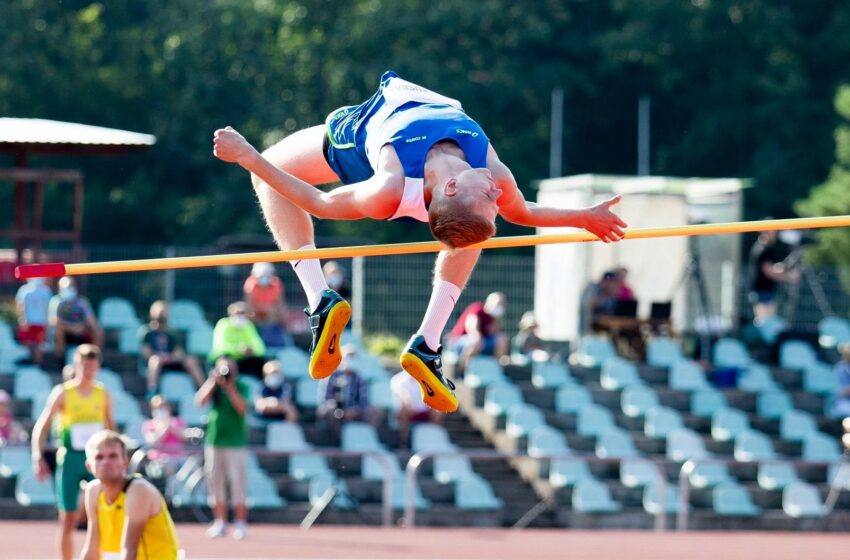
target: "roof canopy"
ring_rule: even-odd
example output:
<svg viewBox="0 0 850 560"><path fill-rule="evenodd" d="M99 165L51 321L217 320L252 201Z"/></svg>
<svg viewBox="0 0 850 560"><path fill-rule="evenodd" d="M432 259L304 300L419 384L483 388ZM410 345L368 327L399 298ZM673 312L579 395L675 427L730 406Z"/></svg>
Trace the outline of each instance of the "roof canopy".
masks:
<svg viewBox="0 0 850 560"><path fill-rule="evenodd" d="M124 152L147 148L156 142L156 138L152 135L96 126L41 119L15 118L0 118L0 151L5 152L98 153Z"/></svg>

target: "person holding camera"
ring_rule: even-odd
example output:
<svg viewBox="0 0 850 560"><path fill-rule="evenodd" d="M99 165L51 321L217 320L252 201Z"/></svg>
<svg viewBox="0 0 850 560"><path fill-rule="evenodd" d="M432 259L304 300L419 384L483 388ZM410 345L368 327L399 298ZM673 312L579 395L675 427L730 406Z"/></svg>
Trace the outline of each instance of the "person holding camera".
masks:
<svg viewBox="0 0 850 560"><path fill-rule="evenodd" d="M247 384L239 378L236 361L227 355L218 358L208 378L196 393L195 399L199 407L211 403L206 433L204 457L206 477L214 515L214 521L207 531L207 537L216 538L223 536L226 532L227 507L225 491L225 482L229 485L235 520L233 537L239 541L247 537L247 431L246 416L248 409L250 390Z"/></svg>

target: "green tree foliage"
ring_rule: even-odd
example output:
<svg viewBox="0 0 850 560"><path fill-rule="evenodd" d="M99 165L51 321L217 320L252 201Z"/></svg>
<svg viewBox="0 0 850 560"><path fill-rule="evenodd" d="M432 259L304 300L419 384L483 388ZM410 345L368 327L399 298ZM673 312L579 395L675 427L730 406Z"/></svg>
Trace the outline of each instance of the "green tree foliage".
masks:
<svg viewBox="0 0 850 560"><path fill-rule="evenodd" d="M842 86L835 97L835 109L842 119L835 131L835 161L825 182L814 188L807 199L799 202L796 206L801 215L814 216L845 215L850 213L850 86ZM850 291L850 230L846 228L832 228L817 232L819 244L808 252L808 256L819 264L837 264L845 288Z"/></svg>
<svg viewBox="0 0 850 560"><path fill-rule="evenodd" d="M8 0L0 18L0 114L81 122L153 133L159 141L149 153L129 158L91 158L59 163L82 167L87 175L86 241L206 243L228 233L264 231L247 174L211 157L211 135L216 128L231 124L261 148L300 128L320 123L334 107L360 102L374 91L380 74L391 67L406 78L461 100L469 113L480 122L530 198L532 182L548 173L549 102L553 87L565 89L565 173L633 173L636 167L636 103L644 93L653 99L653 172L661 174L754 177L756 185L747 200L749 216L791 214L791 204L825 176L831 162L830 132L836 125L830 102L850 60L850 4L839 0L537 0L533 2L422 0L132 0L43 2L36 0ZM318 235L367 237L378 241L424 239L428 229L417 225L325 222L316 225ZM503 234L517 230L500 225ZM43 163L59 166L55 157Z"/></svg>

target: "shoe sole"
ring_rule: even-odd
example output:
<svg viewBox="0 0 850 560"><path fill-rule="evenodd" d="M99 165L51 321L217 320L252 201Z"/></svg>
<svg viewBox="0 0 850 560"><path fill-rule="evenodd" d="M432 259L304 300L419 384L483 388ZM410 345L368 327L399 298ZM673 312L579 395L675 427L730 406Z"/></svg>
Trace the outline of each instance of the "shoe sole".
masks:
<svg viewBox="0 0 850 560"><path fill-rule="evenodd" d="M310 360L309 369L310 376L314 379L323 379L331 375L339 366L341 362L341 335L351 316L351 305L344 300L337 303L330 311L324 325L323 331L320 336Z"/></svg>
<svg viewBox="0 0 850 560"><path fill-rule="evenodd" d="M438 380L424 362L413 353L405 352L400 357L401 366L406 372L419 382L423 400L427 406L437 411L447 413L455 412L458 408L458 400L451 390Z"/></svg>

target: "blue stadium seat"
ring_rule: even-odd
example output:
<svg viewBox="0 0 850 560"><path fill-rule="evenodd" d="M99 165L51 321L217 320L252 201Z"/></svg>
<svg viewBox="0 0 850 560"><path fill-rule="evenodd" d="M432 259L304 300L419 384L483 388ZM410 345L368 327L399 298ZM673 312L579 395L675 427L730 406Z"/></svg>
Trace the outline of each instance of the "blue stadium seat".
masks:
<svg viewBox="0 0 850 560"><path fill-rule="evenodd" d="M568 366L562 363L546 362L535 362L532 367L532 373L531 380L533 385L538 388L557 388L567 384L574 384L575 380L571 377Z"/></svg>
<svg viewBox="0 0 850 560"><path fill-rule="evenodd" d="M580 458L574 459L553 459L550 466L549 477L549 483L556 488L572 486L579 482L593 478L587 465L586 461Z"/></svg>
<svg viewBox="0 0 850 560"><path fill-rule="evenodd" d="M586 479L578 482L574 485L572 492L572 503L573 509L579 512L590 513L611 513L621 511L621 505L613 499L607 485L595 479Z"/></svg>
<svg viewBox="0 0 850 560"><path fill-rule="evenodd" d="M721 338L715 344L712 353L712 362L714 366L719 367L745 368L753 361L745 345L740 340L732 338Z"/></svg>
<svg viewBox="0 0 850 560"><path fill-rule="evenodd" d="M644 428L644 432L647 437L658 438L666 438L668 434L672 431L683 427L683 421L680 413L674 409L667 407L660 406L649 410L645 417Z"/></svg>
<svg viewBox="0 0 850 560"><path fill-rule="evenodd" d="M837 377L830 366L821 362L816 362L803 368L803 387L806 391L831 396L835 394L839 391L839 382Z"/></svg>
<svg viewBox="0 0 850 560"><path fill-rule="evenodd" d="M584 406L578 411L576 431L579 435L588 436L598 436L600 435L615 425L613 416L610 410L600 405L591 403Z"/></svg>
<svg viewBox="0 0 850 560"><path fill-rule="evenodd" d="M707 388L702 390L694 391L691 395L690 406L690 410L693 415L703 417L711 417L716 411L727 407L726 397L721 392L713 388Z"/></svg>
<svg viewBox="0 0 850 560"><path fill-rule="evenodd" d="M688 475L690 485L695 488L711 488L720 483L734 481L730 475L727 467L724 463L709 461L696 461L694 466Z"/></svg>
<svg viewBox="0 0 850 560"><path fill-rule="evenodd" d="M556 429L545 425L536 428L529 432L527 451L530 456L535 457L542 457L554 455L560 455L569 453L569 449L562 431Z"/></svg>
<svg viewBox="0 0 850 560"><path fill-rule="evenodd" d="M29 471L32 467L32 456L30 446L16 446L0 446L0 477L9 478L19 475L22 471Z"/></svg>
<svg viewBox="0 0 850 560"><path fill-rule="evenodd" d="M393 409L394 405L392 392L389 380L385 378L373 378L369 384L368 391L370 406L387 410Z"/></svg>
<svg viewBox="0 0 850 560"><path fill-rule="evenodd" d="M695 459L703 459L708 457L709 455L705 448L704 443L699 434L687 428L680 428L669 432L666 441L666 454L668 459L679 462Z"/></svg>
<svg viewBox="0 0 850 560"><path fill-rule="evenodd" d="M26 507L35 506L54 506L56 503L56 499L54 487L54 481L52 477L48 477L40 483L36 478L34 473L30 470L24 470L19 473L17 477L15 491L15 498L19 504Z"/></svg>
<svg viewBox="0 0 850 560"><path fill-rule="evenodd" d="M202 308L196 301L185 299L173 300L169 305L169 327L180 330L191 330L196 324L203 324L207 322Z"/></svg>
<svg viewBox="0 0 850 560"><path fill-rule="evenodd" d="M455 504L459 509L466 510L482 510L499 509L504 505L501 499L495 496L492 487L489 482L478 475L472 475L461 479L455 483Z"/></svg>
<svg viewBox="0 0 850 560"><path fill-rule="evenodd" d="M657 367L670 367L680 360L684 358L680 346L673 339L663 336L649 340L646 348L647 362L649 365Z"/></svg>
<svg viewBox="0 0 850 560"><path fill-rule="evenodd" d="M297 381L295 385L295 401L300 407L307 408L313 408L317 407L320 401L319 390L320 385L310 378L305 378Z"/></svg>
<svg viewBox="0 0 850 560"><path fill-rule="evenodd" d="M167 400L175 402L180 401L187 395L194 395L196 391L196 387L194 381L186 374L182 372L164 372L159 381L159 393L163 395Z"/></svg>
<svg viewBox="0 0 850 560"><path fill-rule="evenodd" d="M596 455L601 458L628 458L637 456L638 454L631 436L628 432L618 427L612 427L598 436L596 444Z"/></svg>
<svg viewBox="0 0 850 560"><path fill-rule="evenodd" d="M631 386L643 384L635 364L629 361L619 357L610 357L603 362L600 374L600 383L604 389L611 390L616 390Z"/></svg>
<svg viewBox="0 0 850 560"><path fill-rule="evenodd" d="M682 359L674 364L670 369L669 378L670 389L686 391L703 390L711 387L706 379L704 370L698 363L692 360Z"/></svg>
<svg viewBox="0 0 850 560"><path fill-rule="evenodd" d="M566 385L559 388L555 395L555 410L560 413L569 414L577 414L585 405L592 404L593 400L589 390L586 387L578 385L574 386Z"/></svg>
<svg viewBox="0 0 850 560"><path fill-rule="evenodd" d="M100 304L98 314L98 320L103 329L137 329L142 325L132 305L128 300L118 297L106 297Z"/></svg>
<svg viewBox="0 0 850 560"><path fill-rule="evenodd" d="M841 456L841 452L839 444L836 438L818 432L807 435L802 441L802 459L806 461L828 462L838 460Z"/></svg>
<svg viewBox="0 0 850 560"><path fill-rule="evenodd" d="M502 383L508 381L505 376L502 368L498 361L491 357L487 356L475 356L471 358L464 374L464 383L470 387L486 387L495 383Z"/></svg>
<svg viewBox="0 0 850 560"><path fill-rule="evenodd" d="M663 504L661 501L659 495L658 483L648 484L644 489L642 502L645 512L655 515L662 512L662 507L665 514L676 514L679 510L679 495L678 488L672 484L665 484L664 491Z"/></svg>
<svg viewBox="0 0 850 560"><path fill-rule="evenodd" d="M493 416L499 416L507 414L508 410L515 405L524 403L521 391L515 385L504 383L506 384L494 384L487 387L485 394L484 407L484 411Z"/></svg>
<svg viewBox="0 0 850 560"><path fill-rule="evenodd" d="M186 349L187 353L196 356L207 356L212 349L214 328L205 321L194 324L188 332L187 338Z"/></svg>
<svg viewBox="0 0 850 560"><path fill-rule="evenodd" d="M737 388L745 391L754 392L772 391L779 390L779 387L774 380L769 368L762 364L754 363L750 365L739 374Z"/></svg>
<svg viewBox="0 0 850 560"><path fill-rule="evenodd" d="M256 509L263 509L280 508L285 507L286 502L278 493L278 489L274 481L262 472L249 472L247 488L247 497L248 507Z"/></svg>
<svg viewBox="0 0 850 560"><path fill-rule="evenodd" d="M24 368L19 368L15 374L13 385L13 394L16 399L30 399L39 393L50 390L52 387L51 377L44 371L37 367L28 367Z"/></svg>
<svg viewBox="0 0 850 560"><path fill-rule="evenodd" d="M718 515L729 516L752 517L761 514L761 509L753 503L749 492L745 487L735 482L724 482L715 486L712 492L712 501L714 510Z"/></svg>
<svg viewBox="0 0 850 560"><path fill-rule="evenodd" d="M195 401L194 394L188 394L179 400L179 417L189 426L199 427L206 424L210 406L199 407Z"/></svg>
<svg viewBox="0 0 850 560"><path fill-rule="evenodd" d="M769 437L762 433L754 430L744 430L737 435L735 439L734 450L734 456L735 460L743 462L750 462L775 459L776 455L771 441Z"/></svg>
<svg viewBox="0 0 850 560"><path fill-rule="evenodd" d="M592 335L586 335L581 338L577 355L578 362L585 367L596 367L600 366L608 359L616 356L616 352L612 343L607 337Z"/></svg>
<svg viewBox="0 0 850 560"><path fill-rule="evenodd" d="M780 435L783 439L791 441L799 441L803 440L810 435L818 432L817 422L811 414L800 410L788 410L781 415L780 420Z"/></svg>
<svg viewBox="0 0 850 560"><path fill-rule="evenodd" d="M812 485L801 481L789 484L783 489L782 504L783 511L789 516L795 518L802 517L822 517L830 513L825 506L818 489Z"/></svg>
<svg viewBox="0 0 850 560"><path fill-rule="evenodd" d="M819 343L822 347L829 348L833 348L843 343L850 342L850 322L846 318L833 316L829 317L825 317L819 321L818 325Z"/></svg>
<svg viewBox="0 0 850 560"><path fill-rule="evenodd" d="M791 369L804 369L808 366L817 362L817 356L813 348L807 342L798 340L786 340L781 344L780 349L779 361L781 367Z"/></svg>
<svg viewBox="0 0 850 560"><path fill-rule="evenodd" d="M310 358L309 354L300 348L293 346L288 346L280 350L277 355L277 359L279 360L285 377L289 379L293 379L310 378L309 373L309 364Z"/></svg>
<svg viewBox="0 0 850 560"><path fill-rule="evenodd" d="M800 481L795 469L790 463L773 463L768 462L760 464L758 468L757 481L760 487L766 490L780 490L784 488L788 485Z"/></svg>
<svg viewBox="0 0 850 560"><path fill-rule="evenodd" d="M652 461L646 458L635 457L624 459L620 464L620 480L623 485L632 488L645 486L649 484L657 483L659 474L658 469Z"/></svg>
<svg viewBox="0 0 850 560"><path fill-rule="evenodd" d="M784 391L779 390L777 391L767 391L759 393L756 400L756 413L761 417L779 419L785 412L793 409L793 404L790 395Z"/></svg>
<svg viewBox="0 0 850 560"><path fill-rule="evenodd" d="M543 413L540 409L534 406L525 404L515 404L508 410L505 430L508 435L512 437L523 437L536 427L545 425L545 421Z"/></svg>
<svg viewBox="0 0 850 560"><path fill-rule="evenodd" d="M450 441L449 434L443 426L429 423L420 423L413 426L411 430L411 449L415 452L427 452L450 451L456 447Z"/></svg>
<svg viewBox="0 0 850 560"><path fill-rule="evenodd" d="M712 438L717 441L731 441L735 439L739 433L750 429L749 419L746 413L738 409L728 408L724 408L717 411L712 415L711 432Z"/></svg>
<svg viewBox="0 0 850 560"><path fill-rule="evenodd" d="M651 409L659 406L659 400L657 395L653 389L649 387L640 385L626 387L621 394L621 409L626 416L633 417L643 417Z"/></svg>

